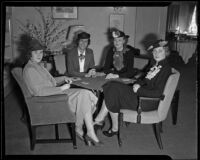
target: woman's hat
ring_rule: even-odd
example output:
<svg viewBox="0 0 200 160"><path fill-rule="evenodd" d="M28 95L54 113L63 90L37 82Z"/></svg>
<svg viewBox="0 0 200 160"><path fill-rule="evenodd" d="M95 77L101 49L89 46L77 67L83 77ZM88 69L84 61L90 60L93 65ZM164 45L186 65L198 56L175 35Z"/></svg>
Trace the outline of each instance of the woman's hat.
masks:
<svg viewBox="0 0 200 160"><path fill-rule="evenodd" d="M40 50L44 50L44 46L41 45L38 40L34 39L32 39L29 43L29 50L32 51Z"/></svg>
<svg viewBox="0 0 200 160"><path fill-rule="evenodd" d="M117 29L113 29L115 30L112 30L112 37L115 38L124 37L125 38L129 38L129 35L127 35L123 32Z"/></svg>
<svg viewBox="0 0 200 160"><path fill-rule="evenodd" d="M162 47L166 47L168 45L168 41L165 41L161 39L159 40L158 40L151 45L149 46L147 50L149 51L154 49L155 48Z"/></svg>
<svg viewBox="0 0 200 160"><path fill-rule="evenodd" d="M80 39L90 39L90 34L89 34L85 32L82 32L78 34L77 38Z"/></svg>

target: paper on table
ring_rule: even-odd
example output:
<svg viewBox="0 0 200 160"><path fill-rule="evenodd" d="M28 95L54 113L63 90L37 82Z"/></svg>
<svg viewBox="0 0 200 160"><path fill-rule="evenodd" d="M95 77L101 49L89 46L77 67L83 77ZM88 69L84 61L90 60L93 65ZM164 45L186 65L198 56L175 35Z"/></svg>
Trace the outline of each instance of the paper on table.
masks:
<svg viewBox="0 0 200 160"><path fill-rule="evenodd" d="M86 85L90 83L87 82L81 82L81 83Z"/></svg>
<svg viewBox="0 0 200 160"><path fill-rule="evenodd" d="M72 81L77 81L82 79L78 77L74 77L73 76Z"/></svg>
<svg viewBox="0 0 200 160"><path fill-rule="evenodd" d="M125 81L130 81L132 79L126 78L121 78L121 80L127 82Z"/></svg>

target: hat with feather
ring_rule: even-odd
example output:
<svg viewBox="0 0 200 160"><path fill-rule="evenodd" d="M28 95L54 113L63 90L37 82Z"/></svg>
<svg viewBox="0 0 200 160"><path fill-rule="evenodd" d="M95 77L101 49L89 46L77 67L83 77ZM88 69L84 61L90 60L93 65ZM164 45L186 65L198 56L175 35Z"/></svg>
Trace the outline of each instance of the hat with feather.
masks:
<svg viewBox="0 0 200 160"><path fill-rule="evenodd" d="M168 41L165 41L161 39L154 42L154 43L149 46L147 50L150 51L151 51L156 48L160 47L164 47L168 46Z"/></svg>

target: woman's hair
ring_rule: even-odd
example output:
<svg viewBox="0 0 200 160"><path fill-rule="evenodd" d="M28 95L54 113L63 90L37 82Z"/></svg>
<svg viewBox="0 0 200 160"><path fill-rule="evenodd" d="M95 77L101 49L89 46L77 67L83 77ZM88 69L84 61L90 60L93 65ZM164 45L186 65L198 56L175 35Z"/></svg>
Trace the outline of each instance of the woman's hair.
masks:
<svg viewBox="0 0 200 160"><path fill-rule="evenodd" d="M166 51L165 52L166 57L170 55L171 51L170 52L169 46L166 46L162 48Z"/></svg>
<svg viewBox="0 0 200 160"><path fill-rule="evenodd" d="M77 47L79 43L79 41L82 39L78 39L77 37L76 42L75 40ZM88 47L90 45L90 41L92 40L88 39Z"/></svg>

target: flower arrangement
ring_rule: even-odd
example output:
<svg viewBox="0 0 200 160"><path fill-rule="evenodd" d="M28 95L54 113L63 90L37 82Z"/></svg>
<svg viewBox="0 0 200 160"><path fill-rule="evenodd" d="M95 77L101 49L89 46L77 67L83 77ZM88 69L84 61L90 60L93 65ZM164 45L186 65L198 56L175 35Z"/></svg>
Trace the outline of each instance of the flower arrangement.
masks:
<svg viewBox="0 0 200 160"><path fill-rule="evenodd" d="M34 23L29 20L27 20L26 24L23 24L20 20L16 20L21 24L19 26L20 30L26 34L30 35L33 38L37 39L46 49L46 51L56 51L58 52L62 50L62 45L66 40L66 36L67 32L65 24L61 21L55 21L53 18L52 12L49 13L45 15L42 11L40 7L35 7L35 9L39 14L41 18L41 23Z"/></svg>

